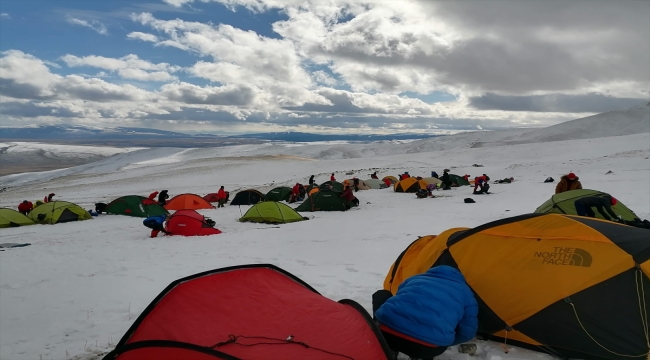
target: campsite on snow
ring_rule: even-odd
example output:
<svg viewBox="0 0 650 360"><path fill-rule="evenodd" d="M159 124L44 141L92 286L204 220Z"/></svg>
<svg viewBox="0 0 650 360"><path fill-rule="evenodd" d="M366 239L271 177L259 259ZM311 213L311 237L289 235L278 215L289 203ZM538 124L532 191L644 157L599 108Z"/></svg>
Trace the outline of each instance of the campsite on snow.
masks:
<svg viewBox="0 0 650 360"><path fill-rule="evenodd" d="M545 128L463 133L407 142L250 144L213 148L135 148L73 168L0 176L0 236L4 247L0 250L0 359L394 359L387 338L396 337L388 311L396 306L399 286L449 268L466 280L471 298L477 297L478 334L444 350L436 359L610 359L645 358L648 348L647 308L650 303L650 230L644 219L650 219L650 102L628 110L614 111ZM594 207L594 218L576 216L586 198L606 199L610 212ZM25 199L35 207L24 216L15 211ZM162 226L145 227L142 221L158 217ZM377 310L377 300L385 294L389 300Z"/></svg>

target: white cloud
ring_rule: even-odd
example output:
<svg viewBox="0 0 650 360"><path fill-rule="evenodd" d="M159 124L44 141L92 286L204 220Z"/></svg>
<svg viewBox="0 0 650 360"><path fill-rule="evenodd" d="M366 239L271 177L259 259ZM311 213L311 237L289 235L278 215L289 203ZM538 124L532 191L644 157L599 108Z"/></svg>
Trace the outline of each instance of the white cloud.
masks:
<svg viewBox="0 0 650 360"><path fill-rule="evenodd" d="M96 20L92 20L88 21L75 18L69 15L66 19L67 22L71 24L78 25L90 28L98 33L102 35L108 35L108 31L106 26L100 22Z"/></svg>
<svg viewBox="0 0 650 360"><path fill-rule="evenodd" d="M147 33L137 32L132 32L127 35L127 38L132 39L139 40L147 42L156 42L159 40L158 39L155 35Z"/></svg>
<svg viewBox="0 0 650 360"><path fill-rule="evenodd" d="M7 13L0 13L0 18L7 19L11 19L11 16Z"/></svg>
<svg viewBox="0 0 650 360"><path fill-rule="evenodd" d="M169 74L180 70L181 68L177 66L173 66L167 63L163 63L155 64L145 60L141 59L136 55L130 54L120 58L109 58L101 56L92 56L79 57L68 54L60 58L70 67L89 66L117 72L118 75L123 78L145 81L168 81L175 80L176 76Z"/></svg>

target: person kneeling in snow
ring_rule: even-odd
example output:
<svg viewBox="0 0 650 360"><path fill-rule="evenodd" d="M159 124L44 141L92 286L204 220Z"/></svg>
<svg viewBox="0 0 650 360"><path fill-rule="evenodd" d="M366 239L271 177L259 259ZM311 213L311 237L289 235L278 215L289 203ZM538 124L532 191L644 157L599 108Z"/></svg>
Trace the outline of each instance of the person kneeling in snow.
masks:
<svg viewBox="0 0 650 360"><path fill-rule="evenodd" d="M164 222L170 218L170 215L160 215L158 216L154 216L147 218L143 221L143 225L148 228L152 229L150 238L156 238L161 230L164 234L169 234L164 228Z"/></svg>
<svg viewBox="0 0 650 360"><path fill-rule="evenodd" d="M446 351L448 346L464 343L474 338L478 329L478 303L460 271L452 267L443 265L431 268L425 273L413 276L403 282L394 296L387 290L380 290L373 294L373 310L380 329L389 346L395 351L403 353L413 358L424 359L432 359Z"/></svg>
<svg viewBox="0 0 650 360"><path fill-rule="evenodd" d="M351 188L350 185L347 185L344 191L340 196L340 197L344 199L346 206L347 209L349 209L353 206L359 206L359 200L355 197Z"/></svg>

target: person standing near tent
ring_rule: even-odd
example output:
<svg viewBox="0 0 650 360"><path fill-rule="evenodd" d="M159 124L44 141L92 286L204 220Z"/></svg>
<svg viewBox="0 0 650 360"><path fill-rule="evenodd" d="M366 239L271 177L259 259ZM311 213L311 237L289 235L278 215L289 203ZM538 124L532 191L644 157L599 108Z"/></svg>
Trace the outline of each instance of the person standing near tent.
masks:
<svg viewBox="0 0 650 360"><path fill-rule="evenodd" d="M354 206L359 206L359 201L354 195L351 187L348 185L340 196L342 198L343 198L346 204L347 209L351 208L354 204Z"/></svg>
<svg viewBox="0 0 650 360"><path fill-rule="evenodd" d="M300 183L296 183L292 189L291 197L290 198L289 203L293 203L293 202L302 200L301 194L301 190L302 186Z"/></svg>
<svg viewBox="0 0 650 360"><path fill-rule="evenodd" d="M227 199L227 195L225 191L224 186L221 186L217 193L217 196L218 204L217 208L223 208L225 203Z"/></svg>
<svg viewBox="0 0 650 360"><path fill-rule="evenodd" d="M353 183L354 191L357 192L359 191L360 180L356 177L353 178Z"/></svg>
<svg viewBox="0 0 650 360"><path fill-rule="evenodd" d="M370 174L371 179L378 179L377 171L376 171L372 174Z"/></svg>
<svg viewBox="0 0 650 360"><path fill-rule="evenodd" d="M155 201L156 196L160 193L157 191L155 191L151 193L148 198L150 200Z"/></svg>
<svg viewBox="0 0 650 360"><path fill-rule="evenodd" d="M408 172L404 172L400 177L400 180L404 180L405 179L410 178L410 176Z"/></svg>
<svg viewBox="0 0 650 360"><path fill-rule="evenodd" d="M390 187L391 187L392 184L389 178L387 177L386 176L383 180L383 181L387 188Z"/></svg>
<svg viewBox="0 0 650 360"><path fill-rule="evenodd" d="M336 180L335 175L334 177L334 173L332 173L330 177L330 181L335 182Z"/></svg>
<svg viewBox="0 0 650 360"><path fill-rule="evenodd" d="M450 266L441 265L431 268L427 272L410 277L401 284L394 296L387 290L379 290L372 295L373 311L380 329L390 348L414 358L423 359L432 359L446 351L447 347L466 342L475 337L478 330L478 303L460 271Z"/></svg>
<svg viewBox="0 0 650 360"><path fill-rule="evenodd" d="M166 234L170 234L164 228L164 222L170 219L170 215L161 215L149 217L143 220L143 225L148 228L152 229L150 237L153 238L157 237L160 231Z"/></svg>
<svg viewBox="0 0 650 360"><path fill-rule="evenodd" d="M451 179L449 173L450 170L448 169L444 169L443 172L443 174L440 180L441 180L443 185L442 189L445 190L450 190L451 188L451 183L452 185Z"/></svg>
<svg viewBox="0 0 650 360"><path fill-rule="evenodd" d="M26 200L23 201L23 202L18 205L18 211L22 214L26 216L27 216L32 209L33 209L33 203Z"/></svg>
<svg viewBox="0 0 650 360"><path fill-rule="evenodd" d="M315 181L314 180L314 175L311 175L308 181L309 186L310 185L313 185Z"/></svg>
<svg viewBox="0 0 650 360"><path fill-rule="evenodd" d="M54 193L50 193L50 194L47 195L49 196L44 197L43 202L46 203L51 202L53 197L56 195Z"/></svg>
<svg viewBox="0 0 650 360"><path fill-rule="evenodd" d="M572 190L582 189L581 183L578 178L575 174L571 172L569 174L562 176L556 187L555 194L557 194Z"/></svg>
<svg viewBox="0 0 650 360"><path fill-rule="evenodd" d="M169 197L168 192L168 190L162 190L158 195L158 203L159 205L164 207L166 204Z"/></svg>
<svg viewBox="0 0 650 360"><path fill-rule="evenodd" d="M439 176L436 171L432 171L431 173L431 177L438 179L439 177Z"/></svg>
<svg viewBox="0 0 650 360"><path fill-rule="evenodd" d="M603 218L609 221L620 221L618 215L613 211L611 207L617 204L617 200L613 197L608 195L604 196L594 196L584 197L577 200L574 203L577 215L595 218L595 214L591 207L594 207L601 214ZM607 215L611 215L611 218Z"/></svg>

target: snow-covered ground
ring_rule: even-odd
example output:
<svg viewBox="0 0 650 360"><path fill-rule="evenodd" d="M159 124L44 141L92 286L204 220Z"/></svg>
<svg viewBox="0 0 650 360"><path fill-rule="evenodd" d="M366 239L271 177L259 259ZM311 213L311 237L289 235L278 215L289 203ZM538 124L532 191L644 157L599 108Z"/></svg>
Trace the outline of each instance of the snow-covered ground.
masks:
<svg viewBox="0 0 650 360"><path fill-rule="evenodd" d="M542 183L547 176L559 177L571 171L579 175L584 187L609 192L644 218L650 218L650 132L633 135L488 147L454 146L453 150L425 152L425 142L419 142L419 153L413 144L343 144L287 146L271 145L205 149L151 149L123 153L104 160L70 169L0 178L1 186L12 186L0 195L0 206L15 208L20 201L41 199L48 192L91 209L96 202L107 202L121 195L135 194L146 195L155 190L168 189L171 195L188 192L204 195L223 185L230 191L252 187L264 192L278 185L292 185L315 174L317 182L325 181L333 171L338 179L350 178L349 171L364 179L376 169L381 177L408 171L413 175L428 176L432 170L452 169L452 173L476 175L487 173L493 180L513 176L516 180L511 184L493 184L493 195L473 196L469 187L437 192L433 199L416 199L413 194L394 193L391 189L362 191L357 194L362 206L352 211L303 213L312 220L277 227L236 221L248 207L228 206L224 209L199 211L215 220L224 234L206 237L162 237L151 240L140 218L105 215L85 222L0 229L1 242L30 242L31 246L0 252L0 359L90 359L112 347L140 313L162 289L175 279L210 269L246 263L273 263L301 278L330 299L352 298L371 310L371 293L380 288L388 269L400 252L418 236L438 233L456 226L473 227L497 219L531 212L553 194L555 184ZM546 355L515 348L506 354L500 344L480 341L478 358L487 360L510 359L551 359ZM338 154L360 154L360 157L330 159L307 156L324 152L327 146ZM458 360L472 359L453 348L438 358ZM465 197L474 197L476 204L463 204ZM432 144L450 140L434 139L428 142ZM475 163L483 164L482 169L470 166Z"/></svg>

